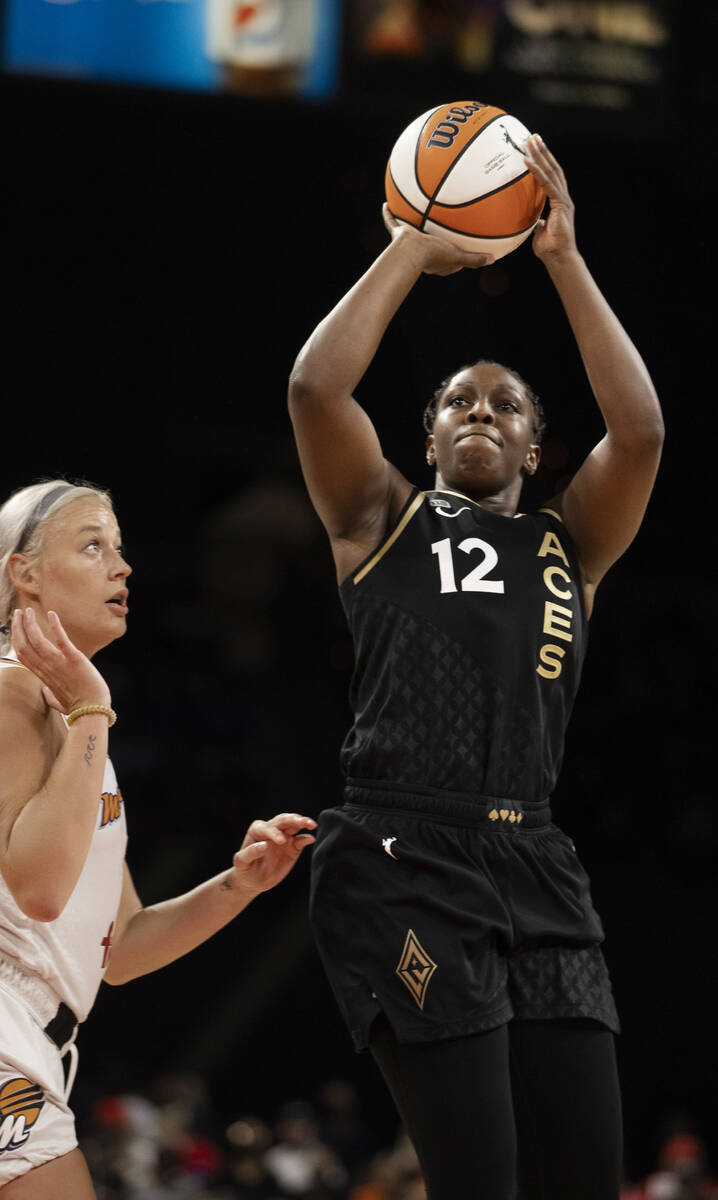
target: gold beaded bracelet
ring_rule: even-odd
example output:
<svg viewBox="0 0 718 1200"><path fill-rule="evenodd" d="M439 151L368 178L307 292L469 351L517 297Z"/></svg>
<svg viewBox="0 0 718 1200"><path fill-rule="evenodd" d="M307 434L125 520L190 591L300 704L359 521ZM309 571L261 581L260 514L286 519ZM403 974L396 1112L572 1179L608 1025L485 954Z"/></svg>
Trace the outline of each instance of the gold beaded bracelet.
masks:
<svg viewBox="0 0 718 1200"><path fill-rule="evenodd" d="M87 714L98 713L104 715L108 718L108 727L112 727L115 723L117 718L115 711L110 707L102 705L85 705L77 708L66 715L66 720L69 728L80 717Z"/></svg>

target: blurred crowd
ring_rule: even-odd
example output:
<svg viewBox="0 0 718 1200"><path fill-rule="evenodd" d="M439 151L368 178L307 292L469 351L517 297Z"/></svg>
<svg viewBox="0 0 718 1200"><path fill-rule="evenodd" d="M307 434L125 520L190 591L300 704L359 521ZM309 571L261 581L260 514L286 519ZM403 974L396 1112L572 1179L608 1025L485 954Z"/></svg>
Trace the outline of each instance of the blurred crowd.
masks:
<svg viewBox="0 0 718 1200"><path fill-rule="evenodd" d="M200 1077L189 1073L159 1076L147 1095L125 1094L98 1096L86 1116L80 1140L90 1165L99 1200L427 1200L417 1156L401 1125L388 1145L364 1114L356 1088L345 1080L330 1080L321 1085L315 1098L283 1102L269 1120L248 1112L222 1122L213 1112L207 1089ZM718 1200L718 1178L711 1170L706 1146L690 1119L670 1118L658 1138L655 1166L641 1179L624 1182L620 1200Z"/></svg>
<svg viewBox="0 0 718 1200"><path fill-rule="evenodd" d="M214 1116L206 1087L198 1075L178 1074L158 1077L148 1094L102 1095L95 1100L80 1127L80 1141L91 1170L99 1200L348 1200L425 1200L425 1192L416 1154L401 1128L392 1144L385 1147L375 1127L363 1118L357 1093L350 1083L336 1079L322 1084L315 1101L300 1099L283 1103L269 1121L249 1112L224 1122Z"/></svg>
<svg viewBox="0 0 718 1200"><path fill-rule="evenodd" d="M627 1184L622 1192L621 1200L718 1200L718 1177L711 1170L704 1141L688 1126L666 1137L660 1146L656 1168L643 1180L634 1184Z"/></svg>

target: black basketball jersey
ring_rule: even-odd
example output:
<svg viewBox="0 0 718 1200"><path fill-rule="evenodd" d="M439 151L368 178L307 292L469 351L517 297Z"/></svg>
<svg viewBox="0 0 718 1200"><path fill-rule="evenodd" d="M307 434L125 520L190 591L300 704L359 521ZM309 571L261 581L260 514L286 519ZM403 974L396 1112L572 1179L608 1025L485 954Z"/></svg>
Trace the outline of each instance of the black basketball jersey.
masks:
<svg viewBox="0 0 718 1200"><path fill-rule="evenodd" d="M391 534L339 587L354 642L355 668L349 697L356 718L341 750L342 769L350 779L391 782L424 791L428 789L500 797L531 804L545 799L553 789L561 764L565 731L579 682L587 638L587 624L576 551L560 517L548 508L510 518L495 514L455 492L414 490Z"/></svg>

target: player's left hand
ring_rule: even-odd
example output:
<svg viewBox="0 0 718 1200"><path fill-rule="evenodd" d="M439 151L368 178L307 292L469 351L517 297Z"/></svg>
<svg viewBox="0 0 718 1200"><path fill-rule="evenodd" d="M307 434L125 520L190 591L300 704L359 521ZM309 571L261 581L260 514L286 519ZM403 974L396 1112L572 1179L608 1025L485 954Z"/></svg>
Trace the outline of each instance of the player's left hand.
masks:
<svg viewBox="0 0 718 1200"><path fill-rule="evenodd" d="M234 855L232 873L232 885L242 890L257 893L269 890L284 879L296 862L304 848L316 841L311 832L316 826L316 820L297 814L282 813L268 820L255 820L249 827L239 851Z"/></svg>
<svg viewBox="0 0 718 1200"><path fill-rule="evenodd" d="M524 157L527 167L547 194L550 206L548 216L539 220L531 242L534 252L541 260L557 259L576 252L576 242L574 226L574 207L562 167L537 133L527 139Z"/></svg>
<svg viewBox="0 0 718 1200"><path fill-rule="evenodd" d="M396 218L389 208L388 204L384 203L382 210L384 224L394 243L400 244L419 266L424 273L445 276L458 272L463 268L475 269L493 263L495 257L490 254L473 252L465 250L448 239L420 231L411 225Z"/></svg>

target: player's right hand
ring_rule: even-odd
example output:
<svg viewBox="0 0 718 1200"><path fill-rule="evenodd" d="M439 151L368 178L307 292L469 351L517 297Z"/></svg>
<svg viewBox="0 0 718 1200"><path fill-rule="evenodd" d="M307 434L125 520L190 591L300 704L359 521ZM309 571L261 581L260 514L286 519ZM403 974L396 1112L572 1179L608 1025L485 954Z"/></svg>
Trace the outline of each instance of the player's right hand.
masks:
<svg viewBox="0 0 718 1200"><path fill-rule="evenodd" d="M33 608L15 609L12 620L12 644L19 661L40 680L44 697L48 705L60 712L66 714L81 706L94 705L110 706L111 698L109 689L104 679L92 663L70 640L55 612L48 611L48 634L43 633Z"/></svg>
<svg viewBox="0 0 718 1200"><path fill-rule="evenodd" d="M400 221L394 216L386 203L384 203L382 213L384 224L394 242L402 241L424 273L445 276L457 272L465 267L472 269L489 265L494 262L494 255L466 251L449 240L435 235L424 233L404 222Z"/></svg>
<svg viewBox="0 0 718 1200"><path fill-rule="evenodd" d="M532 240L532 246L535 254L546 263L575 255L577 251L574 223L574 204L570 195L565 175L559 163L538 134L534 134L526 141L525 160L527 167L546 193L549 200L549 211L547 217L538 221Z"/></svg>

